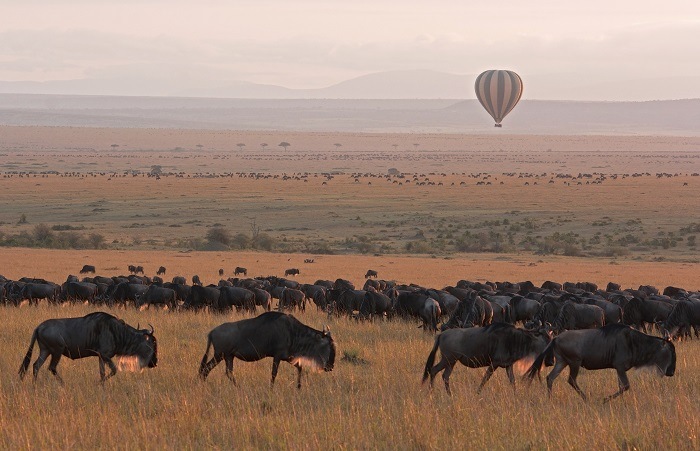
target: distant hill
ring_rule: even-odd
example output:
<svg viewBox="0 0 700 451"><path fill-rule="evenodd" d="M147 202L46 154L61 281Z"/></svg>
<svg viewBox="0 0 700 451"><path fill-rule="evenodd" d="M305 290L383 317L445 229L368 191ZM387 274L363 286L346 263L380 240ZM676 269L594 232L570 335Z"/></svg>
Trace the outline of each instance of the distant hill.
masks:
<svg viewBox="0 0 700 451"><path fill-rule="evenodd" d="M152 97L44 95L0 94L0 125L36 125L63 126L264 130L373 132L544 134L590 134L700 136L700 99L639 102L587 102L523 100L505 120L503 129L494 129L492 120L476 100L382 100L248 99Z"/></svg>

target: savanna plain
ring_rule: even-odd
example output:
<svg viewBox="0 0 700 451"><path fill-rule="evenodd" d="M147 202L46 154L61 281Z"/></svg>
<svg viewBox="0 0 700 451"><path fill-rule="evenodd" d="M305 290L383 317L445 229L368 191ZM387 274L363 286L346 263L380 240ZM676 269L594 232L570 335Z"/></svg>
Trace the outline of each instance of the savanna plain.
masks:
<svg viewBox="0 0 700 451"><path fill-rule="evenodd" d="M609 280L630 288L645 284L700 289L696 236L699 232L700 139L687 137L454 135L253 132L53 127L0 127L0 273L9 278L40 277L59 282L89 263L103 276L126 274L128 264L143 265L150 276L163 264L169 275L200 276L204 283L217 283L219 267L230 277L235 266L247 267L251 276L282 275L287 268L300 268L299 282L343 277L361 285L367 268L377 270L381 278L439 288L464 279L479 281L590 281L604 287ZM453 397L446 394L439 377L432 391L419 383L434 337L407 320L358 322L311 309L294 315L317 330L329 324L339 352L331 373L305 373L300 391L295 388L296 370L284 363L273 389L269 383L271 360L233 364L238 386L233 385L218 366L205 383L198 380L197 369L206 345L206 333L220 323L245 318L243 314L218 315L158 309L103 309L132 324L153 324L159 343L159 366L139 373L121 372L101 386L95 359L62 360L58 368L66 384L60 386L43 367L36 382L18 380L17 371L35 326L47 318L85 315L96 308L85 305L0 307L0 308L0 447L5 448L244 448L433 449L444 448L547 449L551 448L698 449L700 349L696 339L677 343L678 362L675 377L662 379L650 371L632 371L631 390L609 404L600 401L618 388L614 370L582 372L578 381L591 400L584 403L560 376L549 399L544 383L510 385L500 369L478 396L475 391L484 371L457 366L452 376Z"/></svg>

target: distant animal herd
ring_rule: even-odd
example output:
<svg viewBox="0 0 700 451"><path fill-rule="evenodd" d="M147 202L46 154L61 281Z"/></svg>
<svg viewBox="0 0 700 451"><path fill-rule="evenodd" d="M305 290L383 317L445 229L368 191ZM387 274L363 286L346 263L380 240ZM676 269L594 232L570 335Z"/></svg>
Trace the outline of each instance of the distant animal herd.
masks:
<svg viewBox="0 0 700 451"><path fill-rule="evenodd" d="M317 330L304 325L288 312L303 311L311 303L330 318L344 316L361 321L417 321L428 334L440 330L424 368L423 381L431 380L442 371L446 390L450 393L449 377L457 361L469 367L487 367L487 371L479 387L480 391L496 369L504 367L511 383L515 384L514 366L518 361L535 360L524 376L529 380L538 376L542 365L555 367L547 377L548 390L564 368L570 367L569 384L585 399L576 379L580 368L592 369L615 368L620 389L605 400L612 399L630 388L626 370L644 366L655 368L660 374L673 376L677 357L673 339L700 337L700 292L669 286L661 291L650 285L624 289L612 282L602 289L592 282L545 282L538 287L531 282L476 282L461 279L452 286L434 288L380 279L376 270L368 270L361 290L347 279L316 280L312 285L285 278L301 274L298 268L285 269L285 277L271 276L247 277L248 269L236 266L233 277L205 286L195 274L190 285L180 274L165 282L166 267L161 266L154 277L145 276L143 266L128 264L129 276L95 276L95 266L85 264L80 272L94 275L81 278L71 275L62 283L25 277L12 281L0 275L0 303L8 307L28 302L31 307L44 300L49 304L80 302L98 306L123 307L163 306L175 312L182 310L223 314L234 310L253 315L259 306L265 312L259 316L219 325L210 332L198 373L203 380L222 359L226 365L226 375L235 383L232 371L234 357L248 362L273 357L272 384L280 361L286 361L297 367L299 388L303 366L330 372L334 367L336 347L329 329ZM73 359L97 355L102 382L116 373L114 356L134 356L141 368L157 366L157 342L152 325L149 329L134 328L106 312L95 312L84 317L47 320L36 328L19 372L21 377L27 372L35 342L39 343L40 354L33 367L34 377L49 356L49 371L60 380L56 367L62 355ZM435 365L438 349L442 359Z"/></svg>

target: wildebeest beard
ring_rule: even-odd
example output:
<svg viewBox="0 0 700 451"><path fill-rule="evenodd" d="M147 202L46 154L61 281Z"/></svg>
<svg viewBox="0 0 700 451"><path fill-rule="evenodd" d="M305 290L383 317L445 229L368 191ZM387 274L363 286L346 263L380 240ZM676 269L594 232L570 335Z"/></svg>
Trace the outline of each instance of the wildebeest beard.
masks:
<svg viewBox="0 0 700 451"><path fill-rule="evenodd" d="M293 365L315 372L326 371L332 371L334 364L336 348L335 350L335 344L330 336L328 336L328 341L324 340L323 342L319 343L316 335L318 331L314 331L309 334L298 337L293 345L293 354L289 361ZM328 351L326 356L318 349L325 346L327 342Z"/></svg>

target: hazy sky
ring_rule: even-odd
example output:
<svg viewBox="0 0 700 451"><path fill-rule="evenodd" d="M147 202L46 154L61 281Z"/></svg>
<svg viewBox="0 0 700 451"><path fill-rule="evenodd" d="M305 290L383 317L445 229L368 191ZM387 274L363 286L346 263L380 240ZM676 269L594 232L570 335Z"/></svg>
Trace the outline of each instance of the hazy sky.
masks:
<svg viewBox="0 0 700 451"><path fill-rule="evenodd" d="M488 68L508 68L537 81L526 93L528 98L566 98L566 85L612 86L632 80L641 86L646 79L662 90L664 83L686 83L697 88L700 77L700 0L577 0L484 1L480 0L346 0L199 0L2 0L0 7L0 81L39 81L81 79L114 79L114 83L160 84L174 89L226 83L239 80L298 88L319 88L368 73L392 70L429 69L457 74L477 74ZM463 97L474 97L469 87ZM668 97L679 97L672 89Z"/></svg>

